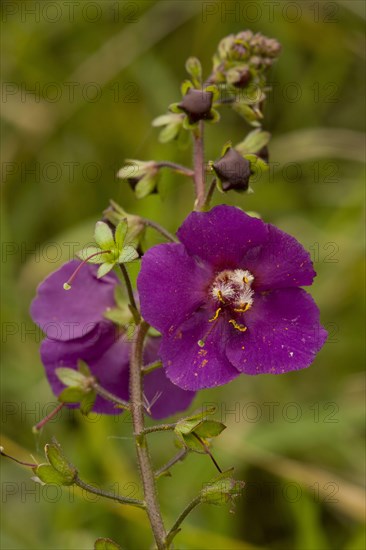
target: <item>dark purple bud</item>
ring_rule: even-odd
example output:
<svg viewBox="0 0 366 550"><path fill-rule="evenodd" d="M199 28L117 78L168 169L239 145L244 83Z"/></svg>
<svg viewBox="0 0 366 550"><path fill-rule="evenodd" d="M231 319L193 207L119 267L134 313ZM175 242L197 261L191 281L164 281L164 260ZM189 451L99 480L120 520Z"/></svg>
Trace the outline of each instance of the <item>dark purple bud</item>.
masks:
<svg viewBox="0 0 366 550"><path fill-rule="evenodd" d="M191 88L184 97L182 101L179 106L188 116L189 122L192 124L204 119L212 119L211 111L213 95L212 92L196 90Z"/></svg>
<svg viewBox="0 0 366 550"><path fill-rule="evenodd" d="M223 191L228 191L232 189L238 191L247 191L249 184L249 179L251 175L250 162L246 159L242 157L238 151L230 147L222 158L221 158L213 164L213 168L216 174L219 178L221 182Z"/></svg>
<svg viewBox="0 0 366 550"><path fill-rule="evenodd" d="M246 69L241 70L238 75L238 80L236 80L233 84L234 86L238 88L242 88L246 86L251 79L251 74L248 68L244 68Z"/></svg>

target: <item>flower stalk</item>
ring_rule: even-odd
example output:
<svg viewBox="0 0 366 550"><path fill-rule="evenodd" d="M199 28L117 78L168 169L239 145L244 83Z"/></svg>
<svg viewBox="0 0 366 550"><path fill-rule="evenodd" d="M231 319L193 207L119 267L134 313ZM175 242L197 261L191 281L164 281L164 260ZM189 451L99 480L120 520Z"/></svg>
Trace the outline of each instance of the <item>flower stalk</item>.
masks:
<svg viewBox="0 0 366 550"><path fill-rule="evenodd" d="M198 124L197 130L196 128L193 133L194 147L193 159L194 165L194 179L196 199L195 204L195 209L199 211L203 209L205 202L205 186L204 163L204 122L202 119Z"/></svg>

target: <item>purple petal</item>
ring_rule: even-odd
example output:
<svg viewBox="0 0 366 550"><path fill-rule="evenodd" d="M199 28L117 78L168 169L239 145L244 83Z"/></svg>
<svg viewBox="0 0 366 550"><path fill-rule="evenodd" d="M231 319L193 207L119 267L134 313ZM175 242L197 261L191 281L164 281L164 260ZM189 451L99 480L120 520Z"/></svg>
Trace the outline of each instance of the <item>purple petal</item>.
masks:
<svg viewBox="0 0 366 550"><path fill-rule="evenodd" d="M38 288L38 294L31 304L31 316L49 338L65 341L80 338L92 331L97 323L103 319L103 314L106 309L115 305L114 298L114 289L119 279L112 273L100 280L96 279L97 266L89 264L85 265L77 276L70 290L64 291L63 286L81 262L74 260L65 264L59 269L47 277Z"/></svg>
<svg viewBox="0 0 366 550"><path fill-rule="evenodd" d="M225 384L239 375L238 370L234 368L226 357L225 350L227 340L231 326L220 319L214 324L209 322L210 315L206 309L196 313L187 321L172 336L163 336L160 353L168 378L175 384L184 389L193 391ZM201 348L197 341L205 339L205 345Z"/></svg>
<svg viewBox="0 0 366 550"><path fill-rule="evenodd" d="M170 243L154 246L144 254L140 273L138 277L137 284L140 298L141 310L143 318L159 331L166 334L171 333L207 300L206 289L212 275L208 268L199 263L188 255L183 245L176 243Z"/></svg>
<svg viewBox="0 0 366 550"><path fill-rule="evenodd" d="M237 208L232 206L220 205L207 212L192 212L184 222L177 233L180 240L185 246L188 253L197 256L212 265L217 269L234 268L239 267L244 254L251 248L264 243L267 239L268 230L265 223L259 219L249 216Z"/></svg>
<svg viewBox="0 0 366 550"><path fill-rule="evenodd" d="M195 396L195 392L183 390L171 382L167 377L164 368L159 368L144 377L144 393L149 403L153 403L150 409L151 416L156 419L161 419L182 411L186 410L190 405ZM145 350L144 358L146 363L150 363L158 359L158 350L160 346L161 338L150 338L147 343Z"/></svg>
<svg viewBox="0 0 366 550"><path fill-rule="evenodd" d="M268 223L269 236L269 240L261 246L249 250L242 262L242 267L249 270L255 277L253 288L260 291L272 289L307 285L311 285L316 274L313 268L309 253L303 247L295 238L273 226Z"/></svg>
<svg viewBox="0 0 366 550"><path fill-rule="evenodd" d="M121 339L116 340L116 333L113 325L103 323L102 326L98 325L94 331L79 339L65 342L53 340L46 338L41 344L41 356L46 372L47 377L54 394L58 396L65 387L55 373L55 368L64 367L77 369L77 363L79 359L84 360L88 365L92 374L97 378L101 386L121 398L128 401L128 359L130 346ZM121 410L115 408L113 404L98 396L92 411L108 414L119 414Z"/></svg>
<svg viewBox="0 0 366 550"><path fill-rule="evenodd" d="M237 331L232 333L226 349L227 356L233 365L241 372L252 375L265 373L279 374L308 367L326 340L327 333L319 321L319 311L311 296L301 289L290 288L276 290L268 294L255 296L253 307L245 315L245 323L248 328L244 334Z"/></svg>

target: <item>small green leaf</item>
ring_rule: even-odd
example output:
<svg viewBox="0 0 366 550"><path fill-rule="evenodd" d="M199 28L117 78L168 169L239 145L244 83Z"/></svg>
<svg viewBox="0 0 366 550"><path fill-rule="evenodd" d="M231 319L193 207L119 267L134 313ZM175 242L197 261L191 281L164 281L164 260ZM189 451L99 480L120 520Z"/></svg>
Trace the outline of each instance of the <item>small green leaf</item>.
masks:
<svg viewBox="0 0 366 550"><path fill-rule="evenodd" d="M127 305L124 310L120 308L113 308L107 309L104 313L104 317L119 326L124 327L131 322L132 317Z"/></svg>
<svg viewBox="0 0 366 550"><path fill-rule="evenodd" d="M113 269L113 268L115 264L111 262L112 263L108 263L106 262L102 264L101 264L99 268L98 267L97 277L98 279L103 277L104 276Z"/></svg>
<svg viewBox="0 0 366 550"><path fill-rule="evenodd" d="M94 546L94 550L122 550L121 546L119 546L116 542L109 538L99 538L95 541Z"/></svg>
<svg viewBox="0 0 366 550"><path fill-rule="evenodd" d="M200 454L206 454L205 446L192 434L194 433L190 433L186 434L182 434L181 439L184 444L184 447L190 449L190 450Z"/></svg>
<svg viewBox="0 0 366 550"><path fill-rule="evenodd" d="M46 444L45 449L45 453L48 460L50 464L58 473L62 475L64 481L71 484L75 479L77 472L76 468L71 464L63 454L60 445L56 443Z"/></svg>
<svg viewBox="0 0 366 550"><path fill-rule="evenodd" d="M55 368L55 372L60 381L65 385L69 387L85 388L86 378L82 373L75 369L63 367Z"/></svg>
<svg viewBox="0 0 366 550"><path fill-rule="evenodd" d="M97 264L102 263L105 261L105 254L99 255L89 259L89 257L95 254L101 253L104 251L100 248L95 246L89 246L84 249L78 252L77 255L82 261L88 260L89 263Z"/></svg>
<svg viewBox="0 0 366 550"><path fill-rule="evenodd" d="M125 219L119 222L116 228L115 233L115 242L117 246L118 250L121 250L123 246L126 236L128 229L128 227L127 220Z"/></svg>
<svg viewBox="0 0 366 550"><path fill-rule="evenodd" d="M119 254L118 262L121 263L126 263L131 262L137 259L139 256L138 252L132 247L133 246L128 245L123 248L123 249L120 255Z"/></svg>
<svg viewBox="0 0 366 550"><path fill-rule="evenodd" d="M238 481L232 478L223 478L215 480L211 483L207 484L201 491L201 497L202 501L210 504L219 505L224 504L239 496L244 488L245 483L241 481Z"/></svg>

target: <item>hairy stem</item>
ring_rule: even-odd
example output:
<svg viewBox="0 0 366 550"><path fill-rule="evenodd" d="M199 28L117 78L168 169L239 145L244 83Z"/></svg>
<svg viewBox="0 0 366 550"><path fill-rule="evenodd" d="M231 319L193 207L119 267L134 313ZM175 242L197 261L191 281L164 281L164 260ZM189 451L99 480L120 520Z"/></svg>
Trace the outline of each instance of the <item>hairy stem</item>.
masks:
<svg viewBox="0 0 366 550"><path fill-rule="evenodd" d="M194 175L194 171L189 168L170 161L157 161L156 164L158 168L170 168L184 175L189 177L193 177Z"/></svg>
<svg viewBox="0 0 366 550"><path fill-rule="evenodd" d="M143 375L149 374L150 373L160 368L162 368L162 361L160 360L158 360L143 366L142 371Z"/></svg>
<svg viewBox="0 0 366 550"><path fill-rule="evenodd" d="M199 211L203 208L205 201L205 183L204 160L204 124L202 120L198 124L197 130L193 132L194 146L193 160L194 164L194 178L196 199L195 204L195 209Z"/></svg>
<svg viewBox="0 0 366 550"><path fill-rule="evenodd" d="M133 341L130 365L130 386L131 410L135 441L136 449L147 512L155 539L158 550L166 550L166 533L162 519L156 491L155 478L152 466L149 452L147 439L144 430L144 405L143 398L142 365L144 340L149 326L142 320L137 327L135 342Z"/></svg>
<svg viewBox="0 0 366 550"><path fill-rule="evenodd" d="M175 429L176 425L176 423L171 423L173 424L162 424L150 427L145 428L144 431L145 434L157 432L162 431L171 431Z"/></svg>
<svg viewBox="0 0 366 550"><path fill-rule="evenodd" d="M107 492L88 484L83 481L78 477L73 481L77 486L90 493L92 493L108 499L114 500L122 504L130 505L141 508L145 509L145 503L139 500L121 496L111 493Z"/></svg>
<svg viewBox="0 0 366 550"><path fill-rule="evenodd" d="M97 383L95 382L92 386L96 393L107 400L115 404L119 405L119 407L125 409L123 410L128 410L130 409L130 405L128 402L121 399L104 388Z"/></svg>
<svg viewBox="0 0 366 550"><path fill-rule="evenodd" d="M173 466L178 462L184 459L188 453L187 448L186 450L185 448L180 451L169 461L160 468L159 469L155 471L155 475L156 479L157 479L170 469Z"/></svg>
<svg viewBox="0 0 366 550"><path fill-rule="evenodd" d="M159 224L158 223L151 220L145 218L141 218L142 223L143 222L145 226L153 228L162 235L168 240L172 242L178 242L178 239L172 234Z"/></svg>
<svg viewBox="0 0 366 550"><path fill-rule="evenodd" d="M188 504L187 506L179 516L176 521L172 527L169 531L167 536L168 536L179 528L181 524L187 516L201 501L201 496L199 495Z"/></svg>

